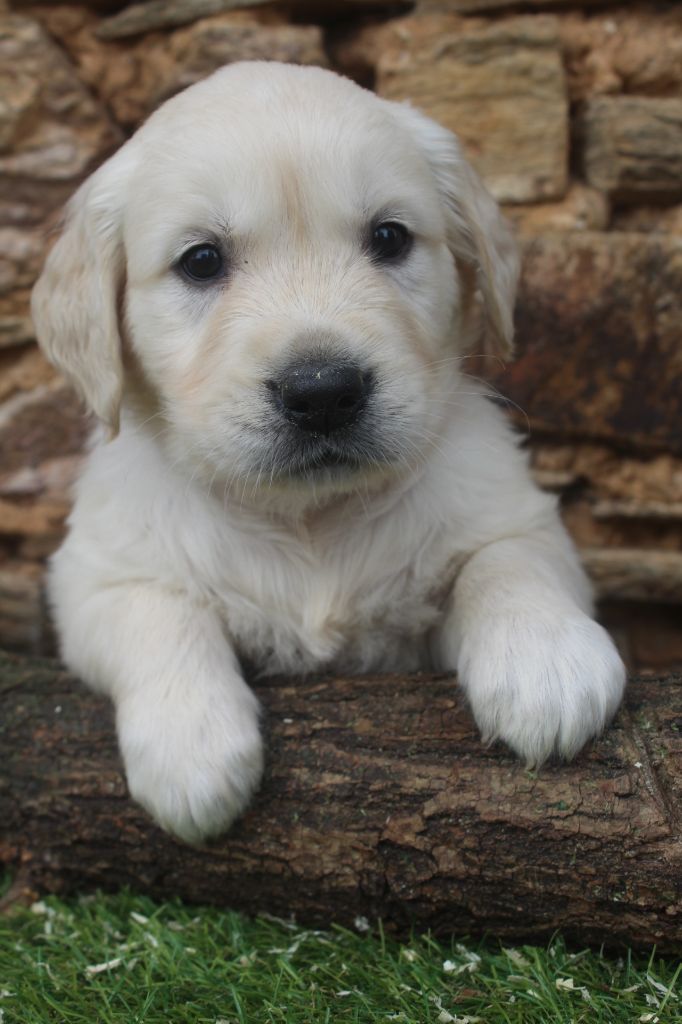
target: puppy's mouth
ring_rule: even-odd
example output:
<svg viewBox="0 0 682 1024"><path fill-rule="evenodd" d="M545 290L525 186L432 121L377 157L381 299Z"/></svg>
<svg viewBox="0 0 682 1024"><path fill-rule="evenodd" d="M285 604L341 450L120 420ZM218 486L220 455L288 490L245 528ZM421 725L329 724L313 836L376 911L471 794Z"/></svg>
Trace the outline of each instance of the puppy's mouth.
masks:
<svg viewBox="0 0 682 1024"><path fill-rule="evenodd" d="M376 465L381 459L374 453L365 452L361 454L352 443L345 443L320 436L307 438L303 444L290 441L279 445L276 457L278 476L302 479L311 479L319 476L330 477L342 477L368 470L369 465Z"/></svg>

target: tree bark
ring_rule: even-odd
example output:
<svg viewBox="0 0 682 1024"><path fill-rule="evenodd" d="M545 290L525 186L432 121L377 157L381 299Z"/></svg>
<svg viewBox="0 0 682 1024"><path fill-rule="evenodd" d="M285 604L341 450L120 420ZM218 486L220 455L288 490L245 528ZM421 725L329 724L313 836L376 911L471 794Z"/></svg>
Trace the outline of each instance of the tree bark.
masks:
<svg viewBox="0 0 682 1024"><path fill-rule="evenodd" d="M499 746L483 748L451 677L426 675L268 681L255 687L264 705L268 755L267 777L250 810L225 839L202 848L190 848L162 833L127 796L108 703L88 692L53 661L2 656L0 664L0 857L15 873L18 884L34 892L69 892L129 885L150 895L223 905L251 913L295 914L299 922L352 924L356 916L379 917L402 933L412 924L438 933L491 933L506 940L544 940L557 929L579 943L649 945L671 950L682 948L682 678L633 679L624 708L607 734L570 765L547 765L537 774L529 772Z"/></svg>

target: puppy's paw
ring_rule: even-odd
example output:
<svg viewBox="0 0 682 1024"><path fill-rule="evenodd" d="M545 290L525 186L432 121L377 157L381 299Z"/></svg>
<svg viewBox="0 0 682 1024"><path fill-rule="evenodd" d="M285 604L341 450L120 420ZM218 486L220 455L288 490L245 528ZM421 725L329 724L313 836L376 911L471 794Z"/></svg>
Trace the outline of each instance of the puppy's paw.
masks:
<svg viewBox="0 0 682 1024"><path fill-rule="evenodd" d="M199 700L195 691L184 703L174 706L167 700L161 704L146 705L138 694L119 704L117 716L119 740L131 796L146 809L162 828L192 845L225 832L248 804L261 779L263 764L263 747L259 729L257 700L245 686L237 697L213 693L206 701Z"/></svg>
<svg viewBox="0 0 682 1024"><path fill-rule="evenodd" d="M487 622L462 639L458 668L460 681L466 691L473 714L485 741L504 740L530 767L539 765L553 753L570 760L588 740L601 733L615 713L621 700L626 679L625 668L611 639L602 627L577 609L571 608L563 612L551 609L502 615L494 622Z"/></svg>

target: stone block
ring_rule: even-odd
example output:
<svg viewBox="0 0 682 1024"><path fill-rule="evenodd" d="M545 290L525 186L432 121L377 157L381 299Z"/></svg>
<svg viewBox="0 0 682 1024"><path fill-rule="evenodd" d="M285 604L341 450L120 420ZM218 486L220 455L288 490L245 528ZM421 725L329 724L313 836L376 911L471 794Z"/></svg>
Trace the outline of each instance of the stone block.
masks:
<svg viewBox="0 0 682 1024"><path fill-rule="evenodd" d="M615 212L612 222L612 228L621 231L631 231L647 233L665 233L682 235L682 203L671 206L650 205L627 207L622 207Z"/></svg>
<svg viewBox="0 0 682 1024"><path fill-rule="evenodd" d="M0 15L0 348L25 343L34 336L29 313L29 292L38 274L46 246L51 217L82 179L123 140L121 133L78 76L67 57L35 20L17 15Z"/></svg>
<svg viewBox="0 0 682 1024"><path fill-rule="evenodd" d="M2 475L11 474L26 467L34 468L49 460L80 454L84 449L92 424L81 403L67 386L58 379L38 386L27 392L19 392L0 405L0 450L2 454Z"/></svg>
<svg viewBox="0 0 682 1024"><path fill-rule="evenodd" d="M543 236L525 241L523 270L516 318L517 358L495 381L501 392L518 404L529 419L534 434L569 440L602 440L645 452L682 453L682 349L678 330L682 317L682 237L660 235L648 237L639 234L566 232Z"/></svg>
<svg viewBox="0 0 682 1024"><path fill-rule="evenodd" d="M321 28L315 25L292 24L286 21L283 12L269 8L237 11L204 18L170 32L152 32L132 40L103 40L98 37L100 22L84 9L67 6L42 10L41 19L67 50L76 64L81 77L127 132L134 130L145 117L166 99L226 64L239 60L274 60L298 64L328 65Z"/></svg>
<svg viewBox="0 0 682 1024"><path fill-rule="evenodd" d="M571 12L560 19L560 30L571 100L581 101L597 95L636 94L667 96L679 96L682 89L682 10L679 4L671 7L649 6L627 6L592 14Z"/></svg>
<svg viewBox="0 0 682 1024"><path fill-rule="evenodd" d="M604 230L609 226L610 210L608 200L604 193L575 182L570 187L565 197L558 202L523 205L506 205L503 210L520 234L533 235L556 231L581 231Z"/></svg>
<svg viewBox="0 0 682 1024"><path fill-rule="evenodd" d="M132 4L101 22L97 30L97 37L108 40L125 38L163 29L173 28L193 23L202 18L235 10L251 10L266 6L269 12L274 9L272 0L145 0L145 2ZM409 6L409 0L335 0L293 0L285 6L305 16L312 22L341 15L360 14L367 10L375 12L383 6L394 9Z"/></svg>
<svg viewBox="0 0 682 1024"><path fill-rule="evenodd" d="M7 650L37 653L42 653L45 636L45 603L42 596L41 575L39 566L20 562L10 562L0 566L0 647Z"/></svg>
<svg viewBox="0 0 682 1024"><path fill-rule="evenodd" d="M0 17L0 200L5 203L25 203L35 196L38 208L37 222L43 218L46 203L51 210L72 191L74 186L123 140L105 111L78 77L70 62L35 20L15 15Z"/></svg>
<svg viewBox="0 0 682 1024"><path fill-rule="evenodd" d="M104 40L120 39L144 34L162 29L175 28L192 23L202 18L231 11L236 9L255 8L271 2L271 0L148 0L145 2L132 4L100 22L96 30L97 37Z"/></svg>
<svg viewBox="0 0 682 1024"><path fill-rule="evenodd" d="M682 98L658 98L634 96L592 98L585 106L580 123L584 172L588 183L622 201L663 200L682 200Z"/></svg>
<svg viewBox="0 0 682 1024"><path fill-rule="evenodd" d="M376 84L379 94L392 100L407 100L459 135L467 153L497 199L503 202L528 202L562 197L567 187L568 129L568 102L556 20L551 17L515 17L492 22L449 15L400 18L377 33Z"/></svg>
<svg viewBox="0 0 682 1024"><path fill-rule="evenodd" d="M46 243L45 232L40 228L0 227L0 349L25 343L34 337L34 333L29 311L30 290L38 275L45 253ZM0 394L2 390L3 381L0 377Z"/></svg>
<svg viewBox="0 0 682 1024"><path fill-rule="evenodd" d="M560 8L566 7L568 0L417 0L416 10L427 12L451 12L463 14L494 13L508 9L517 9L521 7L533 7L545 10L553 7ZM581 6L586 7L604 6L609 0L580 0ZM622 2L620 0L610 0L614 3Z"/></svg>
<svg viewBox="0 0 682 1024"><path fill-rule="evenodd" d="M3 402L15 395L30 392L37 388L53 384L60 379L58 373L46 360L35 344L7 349L0 353L0 402ZM0 424L2 421L2 406L0 406Z"/></svg>
<svg viewBox="0 0 682 1024"><path fill-rule="evenodd" d="M542 441L536 437L532 449L532 465L536 478L562 480L561 486L573 489L582 483L598 501L617 501L646 506L656 503L661 506L682 506L682 460L669 454L636 456L603 444Z"/></svg>

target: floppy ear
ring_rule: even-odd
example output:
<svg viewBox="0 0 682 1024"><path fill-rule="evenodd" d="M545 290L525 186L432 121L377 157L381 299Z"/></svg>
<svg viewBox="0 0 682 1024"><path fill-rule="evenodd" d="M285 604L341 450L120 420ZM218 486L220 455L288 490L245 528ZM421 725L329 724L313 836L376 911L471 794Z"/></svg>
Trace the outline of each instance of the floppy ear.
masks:
<svg viewBox="0 0 682 1024"><path fill-rule="evenodd" d="M518 250L510 229L497 204L475 171L465 159L459 141L455 135L406 104L391 104L415 139L433 174L449 215L448 234L449 246L456 260L469 270L482 301L485 318L483 348L485 352L505 358L510 357L513 350L513 313L520 266Z"/></svg>
<svg viewBox="0 0 682 1024"><path fill-rule="evenodd" d="M130 155L122 150L107 162L79 188L67 206L62 234L53 248L32 293L32 315L39 342L48 359L66 376L99 419L115 434L118 429L120 403L123 385L123 371L119 325L119 305L125 274L121 216L130 168Z"/></svg>

